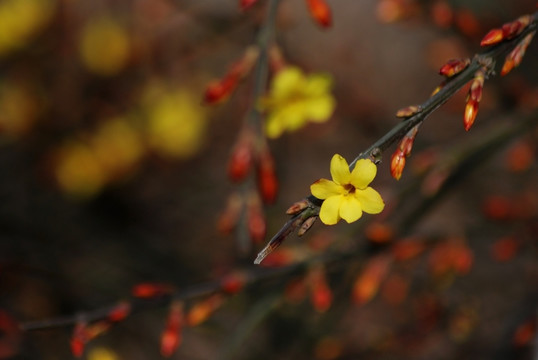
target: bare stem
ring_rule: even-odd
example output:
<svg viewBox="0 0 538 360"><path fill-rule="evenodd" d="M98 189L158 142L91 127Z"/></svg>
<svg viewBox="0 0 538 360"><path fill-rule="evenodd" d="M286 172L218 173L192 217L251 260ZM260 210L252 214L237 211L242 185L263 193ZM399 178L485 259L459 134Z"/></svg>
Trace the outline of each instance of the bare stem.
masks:
<svg viewBox="0 0 538 360"><path fill-rule="evenodd" d="M382 153L395 143L399 141L414 127L421 124L428 116L445 103L456 93L474 78L477 70L484 67L487 75L493 75L498 61L503 60L506 55L519 44L522 39L530 33L536 30L538 22L538 11L532 15L532 21L521 33L511 39L502 42L474 56L469 66L460 73L448 79L439 91L421 104L417 113L396 125L366 150L358 155L349 165L351 171L359 159L369 158L376 163L381 161ZM293 216L269 242L267 246L260 252L253 263L258 264L285 239L285 237L295 231L308 217L318 216L322 201L311 195L307 197L309 206L300 213ZM302 218L301 222L293 221Z"/></svg>

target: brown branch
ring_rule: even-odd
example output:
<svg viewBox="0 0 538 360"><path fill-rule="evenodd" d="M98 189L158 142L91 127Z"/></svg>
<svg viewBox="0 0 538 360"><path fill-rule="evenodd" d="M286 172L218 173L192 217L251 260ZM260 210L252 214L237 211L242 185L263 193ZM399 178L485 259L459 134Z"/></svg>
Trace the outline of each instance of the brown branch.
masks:
<svg viewBox="0 0 538 360"><path fill-rule="evenodd" d="M485 69L486 76L493 75L498 61L503 59L529 34L536 30L538 23L538 11L532 15L532 21L518 35L497 44L474 56L469 65L460 73L446 80L442 88L418 107L418 111L412 116L406 119L395 126L366 150L358 155L349 165L351 171L358 160L368 158L377 164L381 161L382 153L391 146L399 141L413 128L420 125L428 116L445 103L464 86L475 78L476 72L480 69ZM322 201L311 195L306 198L308 205L300 212L294 215L277 233L259 253L254 262L256 264L260 264L264 258L280 245L288 235L294 232L309 218L318 216Z"/></svg>

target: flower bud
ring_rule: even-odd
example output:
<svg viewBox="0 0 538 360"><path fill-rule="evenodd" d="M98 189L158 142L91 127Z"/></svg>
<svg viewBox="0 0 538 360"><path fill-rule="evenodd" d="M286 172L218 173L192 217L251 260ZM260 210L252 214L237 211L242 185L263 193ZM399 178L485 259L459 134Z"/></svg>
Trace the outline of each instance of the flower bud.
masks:
<svg viewBox="0 0 538 360"><path fill-rule="evenodd" d="M180 302L174 302L171 306L169 312L166 325L164 330L161 336L161 352L162 356L167 357L172 356L181 342L181 329L183 322L184 315L183 314L183 304Z"/></svg>
<svg viewBox="0 0 538 360"><path fill-rule="evenodd" d="M270 204L274 202L276 198L278 190L278 180L276 176L274 160L268 148L264 148L261 152L259 157L258 164L258 168L257 177L259 189L261 196L263 200L266 204Z"/></svg>
<svg viewBox="0 0 538 360"><path fill-rule="evenodd" d="M410 117L414 115L420 111L420 106L414 105L413 106L409 106L398 110L396 113L396 117L401 118L406 118Z"/></svg>
<svg viewBox="0 0 538 360"><path fill-rule="evenodd" d="M287 209L286 214L289 215L293 215L297 214L309 206L309 203L307 199L304 199L295 203Z"/></svg>
<svg viewBox="0 0 538 360"><path fill-rule="evenodd" d="M449 78L459 73L465 69L470 63L470 59L466 58L468 59L454 59L450 60L444 65L440 68L439 72L440 74Z"/></svg>
<svg viewBox="0 0 538 360"><path fill-rule="evenodd" d="M465 130L468 131L472 126L476 118L478 110L478 102L473 100L468 100L465 107L464 113L464 117L463 121Z"/></svg>
<svg viewBox="0 0 538 360"><path fill-rule="evenodd" d="M221 214L217 222L217 230L223 234L229 234L234 229L237 224L241 211L243 207L243 199L239 194L235 193L228 198L226 208Z"/></svg>
<svg viewBox="0 0 538 360"><path fill-rule="evenodd" d="M296 234L299 236L303 236L313 225L317 219L319 217L315 216L314 216L307 218L303 223Z"/></svg>
<svg viewBox="0 0 538 360"><path fill-rule="evenodd" d="M266 233L266 222L260 202L258 197L253 195L250 200L247 211L247 225L250 236L253 242L258 243L262 242L264 240Z"/></svg>
<svg viewBox="0 0 538 360"><path fill-rule="evenodd" d="M521 62L525 53L527 48L532 40L533 36L535 35L535 31L526 36L511 52L507 55L501 71L501 76L508 74L512 69L518 66Z"/></svg>
<svg viewBox="0 0 538 360"><path fill-rule="evenodd" d="M252 166L253 160L253 152L252 145L249 138L245 137L241 137L235 146L232 152L228 165L228 175L231 180L235 182L240 182L246 177Z"/></svg>
<svg viewBox="0 0 538 360"><path fill-rule="evenodd" d="M398 180L401 178L402 173L405 166L406 161L404 153L399 149L397 149L393 154L391 158L390 172L391 172L392 177Z"/></svg>
<svg viewBox="0 0 538 360"><path fill-rule="evenodd" d="M492 45L498 43L504 39L504 37L502 29L492 29L487 33L481 41L480 45L483 46L487 46Z"/></svg>
<svg viewBox="0 0 538 360"><path fill-rule="evenodd" d="M325 0L306 0L308 7L310 13L313 19L321 26L326 28L332 26L332 16L331 11Z"/></svg>
<svg viewBox="0 0 538 360"><path fill-rule="evenodd" d="M239 5L240 5L240 9L243 11L247 10L249 8L255 4L258 0L240 0Z"/></svg>

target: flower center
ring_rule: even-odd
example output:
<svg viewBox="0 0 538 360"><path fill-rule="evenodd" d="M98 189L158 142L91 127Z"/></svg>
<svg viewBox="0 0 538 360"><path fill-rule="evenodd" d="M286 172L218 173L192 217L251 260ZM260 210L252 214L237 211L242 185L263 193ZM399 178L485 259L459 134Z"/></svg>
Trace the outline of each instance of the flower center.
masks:
<svg viewBox="0 0 538 360"><path fill-rule="evenodd" d="M342 186L344 187L344 189L350 194L354 194L356 189L352 184L346 184Z"/></svg>

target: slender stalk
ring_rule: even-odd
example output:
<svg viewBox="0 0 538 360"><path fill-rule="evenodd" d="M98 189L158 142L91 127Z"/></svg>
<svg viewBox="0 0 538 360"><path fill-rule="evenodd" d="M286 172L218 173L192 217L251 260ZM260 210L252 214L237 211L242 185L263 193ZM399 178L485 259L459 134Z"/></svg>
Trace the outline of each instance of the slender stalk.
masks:
<svg viewBox="0 0 538 360"><path fill-rule="evenodd" d="M421 124L428 116L445 103L457 92L473 79L477 70L484 67L487 75L493 75L498 61L502 61L507 54L518 45L525 36L536 30L538 23L538 11L532 15L532 21L522 32L513 38L502 42L474 56L469 66L460 73L448 79L442 88L435 94L421 104L417 113L396 125L366 150L358 155L349 165L351 171L358 160L368 158L377 163L381 161L382 153L392 145L401 140L412 128ZM253 263L260 264L263 259L284 241L286 237L300 227L309 217L318 216L322 201L311 195L306 198L309 204L303 211L295 215L287 222L283 226L260 252Z"/></svg>

